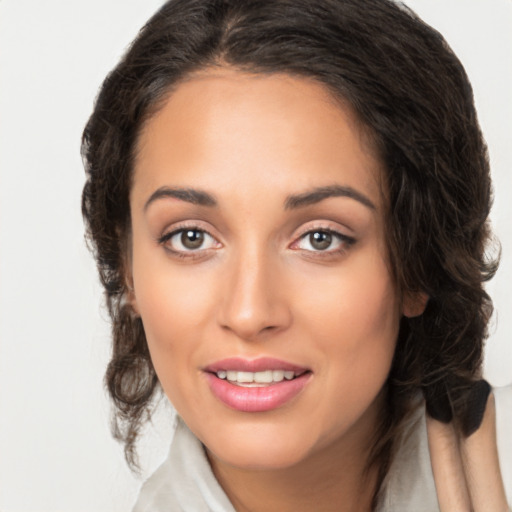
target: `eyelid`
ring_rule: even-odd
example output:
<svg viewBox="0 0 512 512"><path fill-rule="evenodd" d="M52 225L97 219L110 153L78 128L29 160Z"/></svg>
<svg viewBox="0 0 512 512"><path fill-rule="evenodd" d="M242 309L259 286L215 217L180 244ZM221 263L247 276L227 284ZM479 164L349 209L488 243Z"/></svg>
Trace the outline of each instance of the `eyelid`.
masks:
<svg viewBox="0 0 512 512"><path fill-rule="evenodd" d="M218 239L218 236L213 234L214 230L209 223L197 218L189 218L191 219L180 220L171 223L164 226L161 230L162 235L158 236L158 239L171 233L174 233L183 230L188 229L202 231L209 234L211 236L216 239Z"/></svg>
<svg viewBox="0 0 512 512"><path fill-rule="evenodd" d="M201 221L193 220L191 221L184 221L168 227L156 240L158 244L163 246L169 253L186 258L198 257L206 252L217 248L222 247L222 243L218 240L218 237L212 234L211 230L205 227ZM210 237L216 242L216 247L200 248L196 250L181 250L173 249L165 245L175 236L187 230L203 232Z"/></svg>
<svg viewBox="0 0 512 512"><path fill-rule="evenodd" d="M347 239L355 239L354 236L348 234L344 231L353 231L348 227L344 229L338 226L340 224L333 225L333 222L320 220L303 224L294 236L294 240L300 238L307 234L317 231L324 231L332 233L340 236Z"/></svg>
<svg viewBox="0 0 512 512"><path fill-rule="evenodd" d="M295 236L293 241L289 247L293 249L300 250L311 253L317 253L320 257L322 254L326 256L334 254L344 252L357 241L355 237L346 234L339 228L334 227L331 223L319 221L320 222L312 223L303 226ZM320 250L316 250L301 249L297 247L294 247L308 235L316 232L327 232L338 238L342 245L342 247L334 249Z"/></svg>

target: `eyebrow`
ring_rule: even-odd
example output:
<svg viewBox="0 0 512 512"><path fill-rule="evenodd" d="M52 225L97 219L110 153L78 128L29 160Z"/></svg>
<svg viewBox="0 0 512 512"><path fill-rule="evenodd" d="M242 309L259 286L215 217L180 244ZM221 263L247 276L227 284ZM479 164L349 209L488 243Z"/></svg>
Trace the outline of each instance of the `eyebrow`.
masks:
<svg viewBox="0 0 512 512"><path fill-rule="evenodd" d="M356 200L370 209L375 210L376 208L373 202L366 196L351 187L335 185L318 187L310 191L295 195L288 196L285 202L285 209L296 209L318 203L325 199L332 197L345 197ZM160 187L149 197L144 206L144 211L146 211L150 204L162 198L175 198L193 204L210 207L216 207L218 204L216 199L210 194L201 190L189 188L180 188Z"/></svg>
<svg viewBox="0 0 512 512"><path fill-rule="evenodd" d="M318 203L325 199L332 197L345 197L356 200L371 210L375 210L376 208L375 204L366 196L360 192L350 187L338 185L332 185L315 188L310 191L295 195L288 196L285 202L285 209L294 209L303 207Z"/></svg>
<svg viewBox="0 0 512 512"><path fill-rule="evenodd" d="M144 211L146 211L150 204L162 198L173 198L197 205L212 207L217 206L217 202L214 197L205 191L189 188L178 188L160 187L149 197L144 206Z"/></svg>

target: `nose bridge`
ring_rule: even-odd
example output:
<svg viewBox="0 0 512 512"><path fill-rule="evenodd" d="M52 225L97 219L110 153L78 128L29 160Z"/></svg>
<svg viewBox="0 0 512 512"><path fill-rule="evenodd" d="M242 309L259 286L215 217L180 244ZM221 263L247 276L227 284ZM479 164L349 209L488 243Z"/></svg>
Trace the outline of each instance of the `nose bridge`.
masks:
<svg viewBox="0 0 512 512"><path fill-rule="evenodd" d="M289 312L283 293L279 292L279 280L278 257L272 253L264 246L253 241L240 248L233 257L227 272L225 293L221 303L220 320L222 327L231 330L241 338L250 340L265 332L282 328L289 322Z"/></svg>

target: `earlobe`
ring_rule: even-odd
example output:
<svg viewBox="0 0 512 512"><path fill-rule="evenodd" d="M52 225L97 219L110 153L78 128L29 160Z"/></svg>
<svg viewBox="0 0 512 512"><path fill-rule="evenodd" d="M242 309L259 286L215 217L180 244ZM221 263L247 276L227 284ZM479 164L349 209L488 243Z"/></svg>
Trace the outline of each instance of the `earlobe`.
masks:
<svg viewBox="0 0 512 512"><path fill-rule="evenodd" d="M124 305L129 305L134 316L140 317L134 286L134 282L132 272L131 236L129 233L126 242L127 246L124 254L123 263L123 270L125 290L123 299Z"/></svg>
<svg viewBox="0 0 512 512"><path fill-rule="evenodd" d="M131 275L127 275L125 278L125 288L124 301L125 305L129 305L132 310L134 315L140 316L134 286L133 280Z"/></svg>
<svg viewBox="0 0 512 512"><path fill-rule="evenodd" d="M129 304L133 312L136 316L140 316L140 315L135 294L133 287L127 287L126 298L126 303Z"/></svg>
<svg viewBox="0 0 512 512"><path fill-rule="evenodd" d="M402 308L402 312L405 317L411 318L416 317L422 315L426 307L429 298L427 294L423 292L407 292L404 296L403 304Z"/></svg>

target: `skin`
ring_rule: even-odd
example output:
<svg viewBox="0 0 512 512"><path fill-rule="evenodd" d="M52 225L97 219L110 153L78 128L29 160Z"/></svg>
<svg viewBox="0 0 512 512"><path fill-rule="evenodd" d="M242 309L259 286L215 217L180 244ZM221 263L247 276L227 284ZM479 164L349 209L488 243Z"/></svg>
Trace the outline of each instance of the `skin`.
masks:
<svg viewBox="0 0 512 512"><path fill-rule="evenodd" d="M511 512L508 505L500 468L496 432L496 416L494 395L490 394L482 422L478 430L467 438L459 439L452 424L443 424L427 416L427 430L430 454L439 505L441 512L466 512L470 510L474 512Z"/></svg>
<svg viewBox="0 0 512 512"><path fill-rule="evenodd" d="M132 241L129 282L133 288L132 305L142 319L154 365L165 393L189 427L205 445L214 473L238 511L369 510L375 484L375 473L363 474L372 435L382 411L382 392L392 361L401 315L419 314L414 301L402 299L390 272L384 225L385 201L382 192L380 163L368 146L352 111L336 102L322 86L310 80L282 75L253 75L217 68L192 77L177 87L160 110L146 124L140 136L131 195ZM239 412L224 405L211 393L203 369L217 360L237 355L249 359L269 355L312 370L312 378L297 397L275 410L255 413ZM345 186L367 198L367 204L351 197L337 196L292 209L284 207L288 197L331 185ZM172 197L149 198L163 187L201 189L215 198L217 206L200 205ZM162 237L181 228L206 230L204 245L192 251L179 244L180 235L162 241ZM312 245L308 232L337 231L326 251Z"/></svg>

